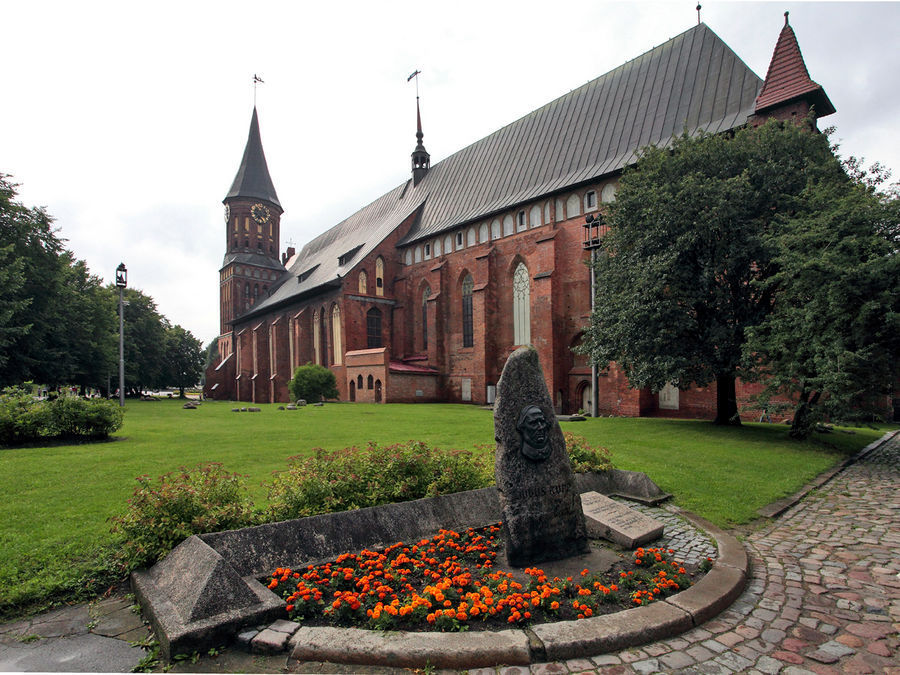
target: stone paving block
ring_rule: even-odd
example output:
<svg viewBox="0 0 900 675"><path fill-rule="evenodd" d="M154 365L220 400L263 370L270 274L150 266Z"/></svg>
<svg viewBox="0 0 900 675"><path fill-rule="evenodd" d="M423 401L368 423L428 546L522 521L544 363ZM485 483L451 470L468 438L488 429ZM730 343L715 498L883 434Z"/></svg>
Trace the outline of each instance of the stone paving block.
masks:
<svg viewBox="0 0 900 675"><path fill-rule="evenodd" d="M106 614L98 619L96 624L91 632L108 637L115 637L144 626L140 614L132 611L130 606Z"/></svg>
<svg viewBox="0 0 900 675"><path fill-rule="evenodd" d="M661 671L659 660L654 658L632 662L630 665L634 672L639 673L642 675L650 675Z"/></svg>
<svg viewBox="0 0 900 675"><path fill-rule="evenodd" d="M591 661L597 666L601 667L618 665L622 663L621 659L616 654L603 654L597 656L591 657Z"/></svg>
<svg viewBox="0 0 900 675"><path fill-rule="evenodd" d="M848 656L857 653L855 649L837 641L829 641L820 645L819 646L819 650L833 654L838 657Z"/></svg>
<svg viewBox="0 0 900 675"><path fill-rule="evenodd" d="M783 668L783 663L769 656L761 656L754 665L756 669L767 675L776 675Z"/></svg>
<svg viewBox="0 0 900 675"><path fill-rule="evenodd" d="M251 641L251 651L256 654L272 654L279 653L285 650L290 636L286 633L266 628L255 636Z"/></svg>
<svg viewBox="0 0 900 675"><path fill-rule="evenodd" d="M753 661L737 654L733 650L719 655L715 660L736 672L744 671L753 665Z"/></svg>
<svg viewBox="0 0 900 675"><path fill-rule="evenodd" d="M686 668L695 664L696 660L691 655L686 652L671 652L659 658L660 663L664 664L665 667L672 670L677 669Z"/></svg>
<svg viewBox="0 0 900 675"><path fill-rule="evenodd" d="M291 636L299 629L300 625L296 622L287 620L279 619L268 626L268 629L278 632L287 634Z"/></svg>
<svg viewBox="0 0 900 675"><path fill-rule="evenodd" d="M579 672L593 669L594 666L589 659L572 659L565 662L565 667L571 672Z"/></svg>
<svg viewBox="0 0 900 675"><path fill-rule="evenodd" d="M569 671L565 664L556 662L552 662L546 663L532 665L530 671L532 675L557 675L570 672Z"/></svg>

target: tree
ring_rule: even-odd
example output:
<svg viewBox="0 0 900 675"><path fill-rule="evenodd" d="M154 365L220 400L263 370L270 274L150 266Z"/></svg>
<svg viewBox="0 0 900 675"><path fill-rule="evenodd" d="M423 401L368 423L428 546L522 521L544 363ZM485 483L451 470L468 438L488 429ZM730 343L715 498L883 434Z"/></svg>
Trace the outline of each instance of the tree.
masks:
<svg viewBox="0 0 900 675"><path fill-rule="evenodd" d="M150 297L135 289L127 288L124 292L125 305L124 310L124 348L126 391L138 396L146 389L156 389L167 385L166 378L166 333L169 323L158 313L155 301ZM118 291L114 286L109 287L118 297Z"/></svg>
<svg viewBox="0 0 900 675"><path fill-rule="evenodd" d="M43 209L26 207L16 201L16 187L6 175L0 174L0 287L3 291L0 301L0 386L32 380L51 385L76 383L84 387L105 385L107 371L113 358L114 321L113 306L99 279L90 274L84 262L78 260L66 249L53 226L53 220Z"/></svg>
<svg viewBox="0 0 900 675"><path fill-rule="evenodd" d="M773 259L778 271L757 284L775 297L774 309L760 325L750 328L744 356L748 368L764 374L766 398L778 393L797 401L790 436L804 439L824 416L846 420L877 417L884 410L885 395L900 376L900 199L896 191L881 194L875 188L888 177L876 166L871 174L859 170L859 162L852 158L844 164L850 175L842 180L809 184L797 211L776 224L771 236L778 249Z"/></svg>
<svg viewBox="0 0 900 675"><path fill-rule="evenodd" d="M609 233L604 237L595 270L598 279L595 308L581 348L603 368L615 361L624 370L632 386L659 389L669 382L681 388L717 382L716 424L739 424L735 388L747 329L761 323L772 308L774 289L759 283L774 273L774 244L768 235L775 220L798 209L809 183L844 175L825 138L803 126L772 121L756 129L744 128L732 135L682 135L668 148L646 148L637 162L623 172L617 197L608 212Z"/></svg>
<svg viewBox="0 0 900 675"><path fill-rule="evenodd" d="M306 365L297 367L294 372L294 376L288 385L293 400L302 399L310 401L338 398L339 394L336 387L336 379L334 373L328 368L318 365L307 363Z"/></svg>
<svg viewBox="0 0 900 675"><path fill-rule="evenodd" d="M218 338L213 338L202 351L204 362L203 370L201 376L201 382L205 388L206 380L206 371L212 366L218 363L220 359L218 348Z"/></svg>
<svg viewBox="0 0 900 675"><path fill-rule="evenodd" d="M179 398L185 398L185 387L196 385L199 381L203 370L205 360L201 342L194 337L192 333L179 325L167 328L166 335L166 359L168 380L170 384L175 384L179 389Z"/></svg>

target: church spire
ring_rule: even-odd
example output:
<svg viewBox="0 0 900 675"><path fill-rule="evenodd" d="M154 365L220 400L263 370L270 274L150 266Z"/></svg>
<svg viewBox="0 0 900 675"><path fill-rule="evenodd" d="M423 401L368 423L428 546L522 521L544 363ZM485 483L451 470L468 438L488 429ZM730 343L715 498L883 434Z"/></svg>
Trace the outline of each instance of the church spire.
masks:
<svg viewBox="0 0 900 675"><path fill-rule="evenodd" d="M755 115L763 117L770 116L781 117L776 109L781 108L786 112L788 108L796 108L797 104L805 104L807 111L810 106L814 106L816 117L822 117L832 114L835 110L823 88L810 78L794 32L788 21L789 12L785 11L785 22L777 42L764 83L755 103Z"/></svg>
<svg viewBox="0 0 900 675"><path fill-rule="evenodd" d="M423 144L423 137L418 90L418 75L420 71L416 70L408 79L416 78L417 94L416 98L417 118L417 133L416 131L417 144L411 156L412 162L413 185L416 186L427 173L430 168L430 156Z"/></svg>
<svg viewBox="0 0 900 675"><path fill-rule="evenodd" d="M248 138L241 163L231 187L225 199L238 198L265 200L281 209L281 206L269 173L261 141L257 111L254 105Z"/></svg>

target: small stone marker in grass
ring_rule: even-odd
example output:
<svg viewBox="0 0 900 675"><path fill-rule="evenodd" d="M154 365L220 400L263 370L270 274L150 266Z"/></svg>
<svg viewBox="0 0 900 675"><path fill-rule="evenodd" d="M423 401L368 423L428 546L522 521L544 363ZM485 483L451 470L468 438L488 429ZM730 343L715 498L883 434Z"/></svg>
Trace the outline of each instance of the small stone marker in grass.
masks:
<svg viewBox="0 0 900 675"><path fill-rule="evenodd" d="M632 549L661 537L665 526L655 519L625 505L611 499L597 492L591 491L580 495L588 532L593 537L604 538L628 549Z"/></svg>
<svg viewBox="0 0 900 675"><path fill-rule="evenodd" d="M545 561L557 560L588 552L588 544L584 517L564 441L543 376L536 350L524 347L515 351L506 362L498 386L498 393L494 408L495 437L497 442L495 477L502 509L503 531L508 563L516 567L522 567Z"/></svg>

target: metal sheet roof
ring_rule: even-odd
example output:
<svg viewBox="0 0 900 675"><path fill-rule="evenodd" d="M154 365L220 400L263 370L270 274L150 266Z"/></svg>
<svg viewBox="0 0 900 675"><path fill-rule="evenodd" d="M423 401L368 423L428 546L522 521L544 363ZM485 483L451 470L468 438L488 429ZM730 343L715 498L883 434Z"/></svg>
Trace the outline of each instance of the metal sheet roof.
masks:
<svg viewBox="0 0 900 675"><path fill-rule="evenodd" d="M417 186L405 182L308 243L295 258L288 271L297 278L312 270L301 282L287 281L246 315L255 315L344 275L417 208L422 211L399 245L423 239L525 202L616 172L634 160L642 146L667 144L675 134L703 131L718 132L744 124L752 113L762 82L718 36L704 24L699 24L661 45L536 110L433 165ZM343 267L338 265L338 256L360 244L363 249Z"/></svg>

